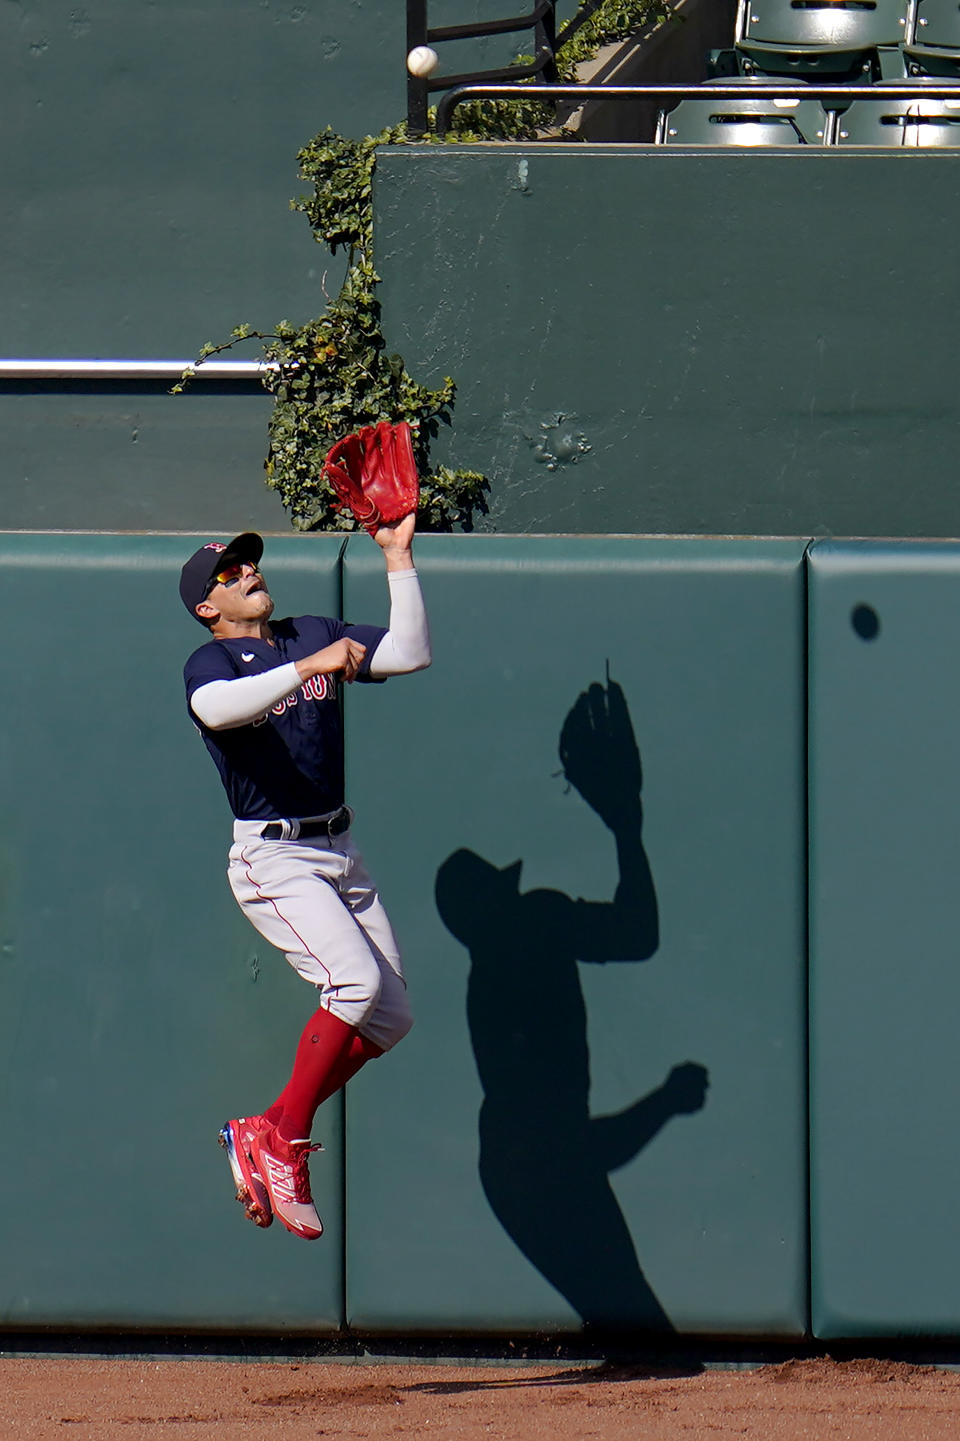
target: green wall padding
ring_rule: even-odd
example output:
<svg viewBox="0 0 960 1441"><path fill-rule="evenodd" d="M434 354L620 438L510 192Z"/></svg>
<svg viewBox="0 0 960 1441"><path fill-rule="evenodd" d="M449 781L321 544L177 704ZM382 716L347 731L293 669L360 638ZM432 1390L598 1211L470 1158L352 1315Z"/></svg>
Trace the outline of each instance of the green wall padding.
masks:
<svg viewBox="0 0 960 1441"><path fill-rule="evenodd" d="M955 544L879 544L818 542L810 554L811 876L811 1131L813 1328L821 1339L856 1336L957 1336L960 1332L960 1248L956 1236L956 1198L960 1184L960 1161L954 1141L957 1086L956 1013L960 998L957 958L957 818L960 813L956 719L960 704L956 619L960 580L960 548Z"/></svg>
<svg viewBox="0 0 960 1441"><path fill-rule="evenodd" d="M796 1336L806 1327L803 597L801 543L460 536L419 538L417 554L432 625L435 659L429 672L348 693L348 793L357 810L356 837L380 883L405 953L416 1025L408 1040L351 1082L347 1099L347 1317L359 1329L499 1332L601 1325ZM611 949L618 867L609 830L559 773L558 735L578 696L608 668L624 695L643 766L645 883L635 857L623 902L634 907L626 953L640 963L578 964L578 948ZM363 535L346 549L345 615L378 621L388 606L381 558ZM482 1184L478 1170L479 1056L487 1077ZM596 758L598 783L625 768ZM570 897L599 904L586 922ZM584 1044L589 1049L590 1095L583 1076ZM653 905L659 914L659 937L651 941ZM434 895L441 875L445 923ZM605 1179L616 1150L622 1166Z"/></svg>
<svg viewBox="0 0 960 1441"><path fill-rule="evenodd" d="M215 769L185 711L181 665L205 635L186 615L177 592L180 565L207 536L0 535L0 595L8 618L5 703L0 721L0 790L3 818L0 921L0 1100L17 1163L4 1166L0 1186L5 1221L0 1272L0 1325L332 1330L342 1321L342 1165L339 1103L326 1106L316 1128L328 1148L312 1167L327 1240L308 1249L279 1228L259 1232L234 1203L228 1167L215 1138L224 1119L267 1105L286 1080L296 1041L314 995L259 938L237 909L224 877L231 820ZM338 537L269 539L264 563L282 614L338 607Z"/></svg>
<svg viewBox="0 0 960 1441"><path fill-rule="evenodd" d="M799 1336L807 1325L803 570L801 543L620 538L420 537L417 554L434 631L435 665L425 674L348 692L348 782L359 841L381 885L405 952L417 1027L396 1053L367 1068L348 1088L345 1176L340 1104L321 1112L313 1181L328 1235L314 1247L248 1225L235 1204L215 1131L227 1115L259 1106L282 1085L311 995L238 913L223 877L230 822L216 776L183 710L180 667L203 634L183 613L175 588L180 565L204 535L0 535L0 585L9 617L8 700L0 726L3 828L0 898L0 1095L19 1157L0 1183L7 1221L0 1280L0 1325L253 1330L517 1331L615 1324L699 1333ZM949 1137L953 1103L954 894L954 602L960 571L956 544L833 542L814 545L809 562L812 1328L817 1338L960 1335L951 1199L959 1182ZM609 830L561 773L557 738L578 696L610 668L643 762L644 864L631 885L636 960L602 965L572 959L578 896L598 904L587 933L607 938L618 868ZM268 537L264 564L281 612L338 611L340 537ZM345 612L352 620L385 620L388 602L380 557L363 535L346 546ZM619 1165L605 1190L592 1142ZM481 1175L479 1057L488 1093ZM594 780L630 765L627 749Z"/></svg>

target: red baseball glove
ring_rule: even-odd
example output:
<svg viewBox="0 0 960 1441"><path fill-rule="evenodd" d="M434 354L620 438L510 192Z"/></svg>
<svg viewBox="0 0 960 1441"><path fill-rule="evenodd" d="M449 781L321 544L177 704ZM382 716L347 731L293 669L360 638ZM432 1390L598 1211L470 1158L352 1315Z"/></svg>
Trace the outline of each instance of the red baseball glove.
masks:
<svg viewBox="0 0 960 1441"><path fill-rule="evenodd" d="M330 450L323 465L323 474L337 493L341 508L346 505L360 524L372 535L383 524L398 520L416 510L419 497L419 486L409 424L402 422L394 424L382 422L375 426L365 427L339 441Z"/></svg>

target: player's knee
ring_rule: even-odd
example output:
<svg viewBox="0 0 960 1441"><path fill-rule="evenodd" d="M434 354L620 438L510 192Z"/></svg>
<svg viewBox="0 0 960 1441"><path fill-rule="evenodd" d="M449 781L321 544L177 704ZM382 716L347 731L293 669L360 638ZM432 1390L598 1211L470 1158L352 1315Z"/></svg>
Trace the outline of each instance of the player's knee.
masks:
<svg viewBox="0 0 960 1441"><path fill-rule="evenodd" d="M384 1032L387 1038L383 1045L383 1050L389 1050L405 1037L413 1027L413 1017L405 1001L403 1007L385 1019Z"/></svg>
<svg viewBox="0 0 960 1441"><path fill-rule="evenodd" d="M413 1018L408 1005L405 991L391 991L389 998L389 1005L382 1004L369 1019L362 1029L365 1036L383 1052L390 1050L408 1034L413 1024Z"/></svg>
<svg viewBox="0 0 960 1441"><path fill-rule="evenodd" d="M349 1001L362 1011L364 1020L376 1011L380 1003L382 988L382 982L378 969L374 966L366 975L357 978L353 986L347 988Z"/></svg>
<svg viewBox="0 0 960 1441"><path fill-rule="evenodd" d="M362 1029L369 1017L376 1012L380 1003L382 980L378 967L372 959L368 966L355 966L350 978L336 985L321 988L327 993L329 1007L349 1023Z"/></svg>

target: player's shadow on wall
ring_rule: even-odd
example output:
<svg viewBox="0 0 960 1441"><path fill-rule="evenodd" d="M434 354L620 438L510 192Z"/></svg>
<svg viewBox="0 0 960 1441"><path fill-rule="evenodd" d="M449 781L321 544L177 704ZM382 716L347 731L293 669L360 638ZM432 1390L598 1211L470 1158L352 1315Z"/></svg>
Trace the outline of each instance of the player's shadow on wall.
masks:
<svg viewBox="0 0 960 1441"><path fill-rule="evenodd" d="M618 1114L594 1117L589 1114L589 1067L585 1007L577 963L649 960L660 942L657 899L642 839L641 762L623 692L615 682L592 685L574 704L561 730L560 754L567 779L614 833L620 876L612 902L587 902L548 889L520 893L521 860L501 870L467 849L456 851L439 868L436 885L437 905L445 925L469 950L468 1023L484 1097L479 1119L481 1184L492 1209L519 1249L592 1328L628 1327L673 1330L641 1269L630 1232L608 1179L610 1172L630 1162L672 1117L697 1111L705 1102L708 1079L705 1068L690 1061L673 1067L661 1085Z"/></svg>

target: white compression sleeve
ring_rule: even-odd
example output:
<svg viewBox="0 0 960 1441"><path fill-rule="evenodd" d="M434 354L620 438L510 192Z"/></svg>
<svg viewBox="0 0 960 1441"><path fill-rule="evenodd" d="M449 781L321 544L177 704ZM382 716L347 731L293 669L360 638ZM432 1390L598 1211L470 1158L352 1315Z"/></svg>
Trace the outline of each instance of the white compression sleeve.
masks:
<svg viewBox="0 0 960 1441"><path fill-rule="evenodd" d="M428 624L417 571L412 570L387 572L391 602L388 632L379 643L370 662L369 675L375 679L422 670L429 666L432 658Z"/></svg>
<svg viewBox="0 0 960 1441"><path fill-rule="evenodd" d="M262 673L229 680L225 679L215 680L198 687L191 697L190 706L194 713L209 729L216 730L234 728L248 724L263 715L273 705L304 684L294 661Z"/></svg>

